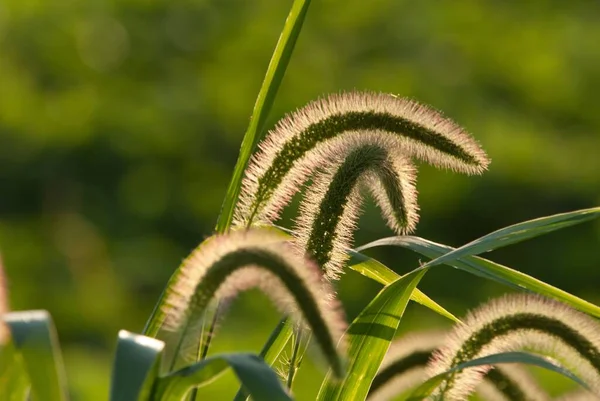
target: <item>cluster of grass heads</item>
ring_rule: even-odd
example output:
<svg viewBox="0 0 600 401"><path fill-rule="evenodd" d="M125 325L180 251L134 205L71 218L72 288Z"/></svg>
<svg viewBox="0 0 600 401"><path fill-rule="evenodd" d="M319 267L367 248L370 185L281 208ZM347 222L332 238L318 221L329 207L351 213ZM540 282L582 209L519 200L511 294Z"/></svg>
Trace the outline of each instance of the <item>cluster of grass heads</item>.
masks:
<svg viewBox="0 0 600 401"><path fill-rule="evenodd" d="M528 221L495 231L456 249L407 234L414 230L418 214L414 158L467 175L484 172L490 161L477 142L458 125L431 108L392 95L366 92L341 93L318 100L282 119L259 144L264 125L311 1L296 0L285 24L256 103L214 235L202 242L173 274L141 334L120 332L112 374L110 400L200 400L194 389L209 384L230 368L242 384L234 400L293 400L293 382L310 342L316 343L328 366L317 400L380 400L403 396L407 400L434 399L463 400L478 391L488 399L511 400L545 400L550 398L519 365L531 364L557 372L581 384L583 391L562 399L590 399L600 393L600 307L522 273L482 258L477 255L599 217L600 208L581 210ZM0 395L5 399L68 400L59 346L50 316L44 311L8 312L4 290L0 287ZM231 300L242 291L257 287L268 295L284 316L259 354L239 353L209 355L210 344ZM482 306L461 321L416 288L421 279L444 264L498 282L527 294L510 295ZM335 284L347 267L385 286L352 322L347 322L336 297ZM412 338L393 341L409 299L457 323L450 333L421 334ZM365 193L374 197L387 223L396 235L353 249L353 237ZM431 260L402 276L362 253L371 247L403 246ZM308 181L294 226L290 229L275 226L282 210ZM272 369L287 347L289 356L278 372Z"/></svg>

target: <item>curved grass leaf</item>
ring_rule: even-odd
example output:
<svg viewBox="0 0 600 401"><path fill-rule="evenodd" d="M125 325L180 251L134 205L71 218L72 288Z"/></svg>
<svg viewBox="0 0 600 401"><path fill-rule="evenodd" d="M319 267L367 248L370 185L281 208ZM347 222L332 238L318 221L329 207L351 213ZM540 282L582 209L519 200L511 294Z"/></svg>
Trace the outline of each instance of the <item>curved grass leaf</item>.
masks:
<svg viewBox="0 0 600 401"><path fill-rule="evenodd" d="M374 259L353 250L347 250L351 257L348 266L353 270L384 285L388 285L402 277L380 262ZM460 324L460 320L451 313L438 304L416 287L411 295L412 300L449 319Z"/></svg>
<svg viewBox="0 0 600 401"><path fill-rule="evenodd" d="M498 230L472 241L425 264L424 267L429 267L442 264L447 264L454 260L487 252L523 241L577 224L592 220L596 218L600 217L600 207L585 209L535 219L515 224ZM376 245L380 240L365 246L358 248L363 250Z"/></svg>
<svg viewBox="0 0 600 401"><path fill-rule="evenodd" d="M251 154L263 131L265 122L273 103L280 84L284 75L302 27L311 0L295 0L289 13L268 67L266 74L254 107L249 126L244 136L236 166L225 197L216 227L217 234L227 232L232 221L234 209L240 193L243 174Z"/></svg>
<svg viewBox="0 0 600 401"><path fill-rule="evenodd" d="M345 249L350 257L348 267L367 277L384 285L388 285L402 277L379 261L361 253L351 249ZM412 300L455 322L461 322L458 318L438 304L416 287L411 295ZM288 240L293 239L292 230L278 226L265 226L272 232L281 236L282 240Z"/></svg>
<svg viewBox="0 0 600 401"><path fill-rule="evenodd" d="M280 382L276 373L259 357L253 354L243 353L236 354L223 354L212 357L158 379L156 389L156 399L163 401L180 401L193 388L208 384L220 376L226 369L231 368L254 401L288 401L293 400Z"/></svg>
<svg viewBox="0 0 600 401"><path fill-rule="evenodd" d="M500 353L479 358L463 363L443 373L437 375L429 379L414 390L406 401L420 401L429 397L438 386L451 375L466 368L487 365L491 365L509 363L523 363L544 368L562 375L572 380L587 389L586 383L569 371L555 364L548 359L534 354L523 352L508 352L504 353Z"/></svg>
<svg viewBox="0 0 600 401"><path fill-rule="evenodd" d="M516 289L523 289L559 300L581 311L596 317L600 318L600 307L593 304L571 294L523 273L483 258L475 256L467 256L460 259L452 259L446 262L450 266L463 270L475 275L498 282ZM454 248L417 237L411 236L395 237L378 240L357 249L365 250L372 247L390 245L404 247L432 259L438 258L455 250Z"/></svg>
<svg viewBox="0 0 600 401"><path fill-rule="evenodd" d="M346 334L348 338L348 356L349 360L347 373L343 381L339 382L332 380L331 370L322 385L316 400L322 401L345 400L360 401L365 399L372 381L375 376L395 334L411 294L427 270L423 269L418 269L406 275L384 288L359 315L350 326Z"/></svg>
<svg viewBox="0 0 600 401"><path fill-rule="evenodd" d="M15 312L4 314L3 318L9 329L16 352L20 355L25 370L31 384L31 397L37 401L64 401L68 400L63 362L55 328L51 317L47 311L37 310L38 311ZM21 383L17 389L22 389Z"/></svg>
<svg viewBox="0 0 600 401"><path fill-rule="evenodd" d="M146 401L152 399L152 387L158 376L164 346L163 342L152 338L131 333L124 330L120 330L119 335L116 353L113 365L112 374L110 396L110 401Z"/></svg>

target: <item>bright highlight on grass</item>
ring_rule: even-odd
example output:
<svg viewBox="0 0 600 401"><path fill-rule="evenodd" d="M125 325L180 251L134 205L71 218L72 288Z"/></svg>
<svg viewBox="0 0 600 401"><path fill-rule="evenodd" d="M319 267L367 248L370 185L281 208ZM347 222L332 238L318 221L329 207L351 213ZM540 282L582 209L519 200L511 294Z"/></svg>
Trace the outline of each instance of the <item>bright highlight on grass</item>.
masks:
<svg viewBox="0 0 600 401"><path fill-rule="evenodd" d="M470 174L480 173L488 167L489 160L477 143L465 130L438 112L418 103L388 94L365 92L350 92L333 95L313 102L282 119L259 146L260 150L253 157L246 171L242 192L234 218L234 225L241 226L269 223L277 219L282 209L308 178L320 167L327 163L318 150L323 146L327 146L330 140L340 138L351 132L368 133L381 133L396 141L395 153L424 160L434 165Z"/></svg>
<svg viewBox="0 0 600 401"><path fill-rule="evenodd" d="M371 189L388 219L388 224L400 233L413 230L418 218L414 180L414 168L403 156L393 154L394 149L391 143L385 137L372 134L356 134L345 140L343 144L322 157L332 161L315 177L314 182L307 190L300 207L299 216L296 223L297 243L307 254L312 256L324 271L328 279L338 279L347 258L346 249L351 247L352 239L362 202L361 187Z"/></svg>
<svg viewBox="0 0 600 401"><path fill-rule="evenodd" d="M505 266L498 265L476 255L600 217L600 207L540 218L498 230L456 249L405 234L413 231L419 219L414 158L461 173L478 174L486 170L490 161L478 144L465 130L439 112L421 104L389 94L358 91L331 95L313 102L283 118L266 137L244 171L248 159L260 137L306 15L311 0L294 0L259 94L216 228L217 234L208 238L176 269L141 335L120 331L112 372L110 401L150 400L163 401L196 401L198 388L208 385L229 369L242 385L233 401L292 401L294 380L310 340L314 338L330 367L317 395L318 401L383 401L411 392L418 399L466 400L474 391L489 401L547 401L549 397L520 365L527 363L557 372L595 393L573 392L559 399L568 401L596 399L600 392L600 323L562 303L533 295L510 295L476 309L447 336L440 333L415 333L392 343L411 297L439 314L458 320L416 288L425 274L432 275L443 263L514 288L551 296L598 318L600 307ZM0 262L0 396L12 399L69 400L62 360L52 320L46 310L9 313L5 282ZM210 341L223 311L239 293L252 288L261 289L287 317L282 319L259 354L245 353L208 354ZM340 278L349 253L360 262L354 266L360 273L385 285L348 326L330 281ZM379 240L355 250L351 249L364 194L370 192L397 237ZM359 253L375 245L403 245L434 260L401 276L376 260ZM291 240L269 227L309 180ZM272 369L294 336L291 354L282 372L284 384ZM188 345L193 347L193 362L178 366L187 357ZM214 311L208 331L203 325ZM533 351L545 355L539 356L517 350ZM166 342L154 337L166 334Z"/></svg>
<svg viewBox="0 0 600 401"><path fill-rule="evenodd" d="M396 340L391 346L380 368L371 385L368 401L390 401L416 387L427 379L427 365L436 350L442 345L446 335L439 331L427 331L425 332L414 332ZM549 395L544 392L529 373L519 365L513 364L497 365L487 371L473 391L488 401L545 401L550 399Z"/></svg>
<svg viewBox="0 0 600 401"><path fill-rule="evenodd" d="M500 298L482 306L474 311L450 334L429 364L430 375L434 376L460 364L473 359L502 352L528 350L552 357L569 370L574 372L588 384L593 391L600 395L600 324L590 317L559 302L534 295L512 295ZM490 369L489 364L453 373L438 389L436 395L445 400L464 400Z"/></svg>
<svg viewBox="0 0 600 401"><path fill-rule="evenodd" d="M344 316L331 288L322 278L320 270L313 262L301 256L288 244L282 241L281 237L264 230L255 229L248 231L236 231L229 234L213 237L197 248L184 262L180 268L178 279L171 288L165 302L163 312L165 316L164 330L181 333L184 337L191 324L190 317L197 316L215 300L229 300L243 291L253 288L258 288L273 300L274 304L285 313L304 323L312 330L314 338L336 375L341 376L344 370L343 358L344 346L337 346L346 325Z"/></svg>

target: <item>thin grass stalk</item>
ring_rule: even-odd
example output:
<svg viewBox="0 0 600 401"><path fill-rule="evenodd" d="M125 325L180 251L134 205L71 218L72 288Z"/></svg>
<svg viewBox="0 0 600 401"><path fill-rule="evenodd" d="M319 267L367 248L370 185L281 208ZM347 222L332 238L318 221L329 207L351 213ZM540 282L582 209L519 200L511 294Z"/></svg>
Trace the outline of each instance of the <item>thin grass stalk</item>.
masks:
<svg viewBox="0 0 600 401"><path fill-rule="evenodd" d="M288 65L310 4L312 0L295 0L287 18L271 59L254 107L248 128L243 139L239 155L216 226L216 233L223 233L228 231L233 218L233 212L241 190L241 183L244 171L254 149L259 140L264 128L265 123Z"/></svg>
<svg viewBox="0 0 600 401"><path fill-rule="evenodd" d="M244 136L239 155L216 226L217 233L224 233L228 231L233 219L233 213L241 191L241 185L243 173L264 129L266 119L270 111L281 82L284 76L310 4L311 0L295 0L287 18L271 59L254 107L249 126ZM208 353L212 336L208 336L202 347L205 351L204 356ZM210 326L209 332L214 332L214 326Z"/></svg>
<svg viewBox="0 0 600 401"><path fill-rule="evenodd" d="M286 386L291 390L296 371L297 365L297 359L299 356L300 349L303 333L302 328L296 325L292 353L290 359L289 366L286 383Z"/></svg>

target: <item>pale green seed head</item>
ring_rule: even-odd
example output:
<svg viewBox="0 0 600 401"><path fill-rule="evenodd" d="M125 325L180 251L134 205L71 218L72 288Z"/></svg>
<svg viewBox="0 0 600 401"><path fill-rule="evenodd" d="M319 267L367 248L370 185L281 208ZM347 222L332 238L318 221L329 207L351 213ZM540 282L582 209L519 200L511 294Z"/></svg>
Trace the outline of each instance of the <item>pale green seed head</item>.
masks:
<svg viewBox="0 0 600 401"><path fill-rule="evenodd" d="M381 134L353 134L323 149L323 157L329 160L329 164L318 172L304 195L296 223L297 245L311 256L324 271L328 279L337 279L342 272L344 263L347 259L346 249L352 247L352 238L362 201L361 187L369 188L385 215L390 226L400 234L410 231L416 224L418 217L414 184L414 167L403 157L394 153L394 143Z"/></svg>
<svg viewBox="0 0 600 401"><path fill-rule="evenodd" d="M330 286L322 280L322 276L318 267L281 240L276 234L262 230L255 229L248 231L235 231L225 235L212 237L199 246L184 262L180 268L179 278L169 290L163 311L166 316L164 329L173 332L180 332L188 326L190 316L196 316L214 300L229 300L241 292L253 288L258 288L273 300L274 304L284 312L310 328L317 343L336 375L343 375L343 346L337 347L345 327L345 318Z"/></svg>
<svg viewBox="0 0 600 401"><path fill-rule="evenodd" d="M464 320L464 324L456 326L429 365L430 376L440 373L465 361L501 352L528 350L544 354L558 361L561 365L574 372L587 383L592 389L600 394L600 324L592 318L557 301L533 295L510 295L488 303L475 310ZM465 369L453 375L440 387L438 395L448 400L462 400L487 371L489 366Z"/></svg>
<svg viewBox="0 0 600 401"><path fill-rule="evenodd" d="M428 331L411 333L393 342L372 384L368 399L368 401L390 401L407 392L427 380L427 365L435 350L443 344L446 334L438 331ZM473 390L487 401L544 401L549 400L549 396L540 388L532 376L526 370L515 364L508 365L496 365L494 369L489 370L483 379Z"/></svg>
<svg viewBox="0 0 600 401"><path fill-rule="evenodd" d="M470 174L479 173L487 168L489 160L475 140L462 128L436 111L418 103L388 94L365 92L350 92L337 94L313 102L282 119L259 145L259 150L253 157L246 171L242 193L235 214L234 223L239 226L247 226L253 223L268 223L277 219L281 210L312 173L329 161L318 156L318 149L334 139L343 137L348 132L381 133L396 141L396 153L408 157L416 157L435 165Z"/></svg>

